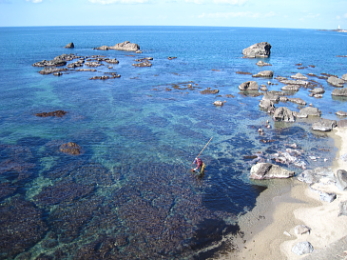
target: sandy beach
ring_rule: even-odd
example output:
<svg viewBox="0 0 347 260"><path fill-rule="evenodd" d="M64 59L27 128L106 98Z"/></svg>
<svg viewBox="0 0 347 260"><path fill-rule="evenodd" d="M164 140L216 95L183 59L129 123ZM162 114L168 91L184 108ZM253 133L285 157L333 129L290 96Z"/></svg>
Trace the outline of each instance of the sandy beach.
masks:
<svg viewBox="0 0 347 260"><path fill-rule="evenodd" d="M244 236L236 238L233 242L237 244L237 248L231 253L220 258L224 259L271 260L286 259L290 260L307 259L347 259L347 216L343 215L339 216L340 210L340 203L347 200L347 191L343 192L338 189L335 184L323 179L319 183L311 186L294 178L285 180L271 180L267 189L257 198L257 205L253 210L241 217L239 224ZM343 128L339 127L334 129L329 135L333 138L338 151L335 158L326 166L330 166L335 175L338 169L347 169L347 161L342 159L342 155L347 155L347 128ZM296 243L307 241L313 246L314 250L311 254L298 255L292 252L292 248ZM320 200L319 195L319 191L337 194L337 198L331 203ZM310 232L305 234L296 234L295 227L299 225L304 225L310 228Z"/></svg>

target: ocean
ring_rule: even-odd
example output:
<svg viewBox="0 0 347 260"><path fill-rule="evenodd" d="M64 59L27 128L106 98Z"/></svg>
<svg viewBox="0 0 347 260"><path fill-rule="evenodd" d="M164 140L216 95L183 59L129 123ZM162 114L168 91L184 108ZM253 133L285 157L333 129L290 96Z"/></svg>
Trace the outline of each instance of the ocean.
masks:
<svg viewBox="0 0 347 260"><path fill-rule="evenodd" d="M336 152L332 139L327 134L311 131L311 120L301 119L293 123L274 122L269 115L258 106L264 92L252 93L239 92L238 85L254 79L260 85L266 85L269 90L280 91L283 86L277 79L252 78L252 74L265 70L272 70L275 76L289 77L297 73L308 75L310 83L325 88L324 97L319 99L309 96L309 89L304 88L287 96L301 98L321 110L323 118L339 120L335 112L346 108L346 100L332 98L331 93L334 89L322 76L329 74L341 76L347 72L346 46L347 34L329 31L294 29L217 27L106 26L98 27L0 27L0 49L2 56L0 83L1 92L0 115L0 259L206 259L233 247L232 240L222 239L243 233L238 226L238 217L255 207L257 197L265 189L269 181L252 181L248 178L255 154L272 163L273 154L287 151L288 147L297 147L300 151L299 159L307 169L331 164ZM73 54L79 57L94 60L103 56L117 59L119 64L103 63L93 71L78 71L76 67L62 72L62 76L42 75L38 72L44 68L31 66L37 62L50 59L63 54ZM272 45L270 59L248 59L242 58L242 50L256 43L266 41ZM142 53L111 50L103 51L93 49L103 45L113 45L126 41L137 43L141 48ZM201 157L207 166L203 177L190 172L193 160L203 150ZM134 67L135 59L152 57L152 67ZM38 117L37 113L57 111L62 110L68 112L62 117ZM73 156L64 152L61 147L67 143L79 149ZM298 112L303 106L287 102L276 104ZM103 76L115 73L122 77L103 80L89 80L95 76ZM304 168L289 164L283 166L301 174ZM273 64L262 68L255 64L260 60ZM220 108L212 104L215 100L226 101ZM203 90L219 90L214 94L204 94ZM74 43L75 49L63 48L70 42ZM258 131L259 127L265 130L262 136Z"/></svg>

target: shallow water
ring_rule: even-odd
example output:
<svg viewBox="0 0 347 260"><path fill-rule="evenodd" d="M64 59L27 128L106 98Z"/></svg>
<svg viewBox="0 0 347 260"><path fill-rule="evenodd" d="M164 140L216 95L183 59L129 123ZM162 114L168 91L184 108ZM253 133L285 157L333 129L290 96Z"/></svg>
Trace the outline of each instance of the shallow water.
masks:
<svg viewBox="0 0 347 260"><path fill-rule="evenodd" d="M192 27L36 27L32 28L0 28L0 48L6 62L2 62L0 117L0 163L1 259L35 259L39 257L51 259L204 259L212 255L219 247L218 241L225 235L238 232L237 218L255 205L256 198L266 185L258 186L247 179L252 162L243 156L262 152L265 157L279 151L285 151L289 144L297 143L302 153L300 158L309 168L324 165L324 157L331 161L334 156L333 142L324 134L313 133L307 120L292 124L276 123L257 106L261 97L253 97L239 93L238 85L253 78L249 75L235 74L239 71L255 73L262 70L272 69L276 76L288 76L298 73L328 73L340 76L346 73L346 58L340 58L335 55L345 55L346 34L324 31L283 29ZM120 60L119 65L97 67L97 72L77 72L72 70L60 77L38 74L39 68L31 66L36 62L70 52L82 56L103 55ZM310 78L326 89L323 99L310 98L308 90L302 89L293 96L301 98L322 110L324 118L338 119L334 113L344 108L346 101L331 99L332 88L322 79ZM263 60L274 66L261 68L255 66L256 60L242 59L242 49L262 40L272 44L271 58ZM95 51L93 47L126 41L138 43L143 53L139 54L117 51ZM190 173L191 162L212 136L213 140L201 156L207 165L205 176L200 178ZM75 141L82 149L78 157L59 152L60 144ZM36 118L35 113L54 111L59 109L67 111L67 115L61 118ZM134 68L134 58L154 57L151 68ZM92 77L106 72L117 72L122 78L105 80L88 80ZM215 95L204 95L199 92L209 87L220 91ZM224 107L215 107L212 103L216 100L226 100ZM279 90L283 85L272 79L276 85L269 86L270 90ZM70 50L62 48L73 40L76 49ZM291 103L281 104L297 111L300 107ZM270 79L255 79L260 84L266 84ZM288 167L300 173L303 169L290 165ZM270 120L272 128L266 130L266 120ZM265 129L265 135L259 136L258 128ZM310 154L319 158L316 162L309 159ZM168 56L177 56L175 60L167 60ZM262 140L273 140L267 144Z"/></svg>

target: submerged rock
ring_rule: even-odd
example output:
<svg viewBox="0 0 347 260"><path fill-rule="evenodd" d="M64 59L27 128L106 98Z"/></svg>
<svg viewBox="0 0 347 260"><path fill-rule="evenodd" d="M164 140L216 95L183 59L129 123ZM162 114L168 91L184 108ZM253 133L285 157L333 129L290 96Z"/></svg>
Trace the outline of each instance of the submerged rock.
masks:
<svg viewBox="0 0 347 260"><path fill-rule="evenodd" d="M242 54L243 52L244 57L249 58L268 58L270 55L271 51L271 46L269 43L265 42L260 42L262 43L257 43L247 48L243 49Z"/></svg>
<svg viewBox="0 0 347 260"><path fill-rule="evenodd" d="M60 151L61 152L72 155L80 155L81 153L81 149L79 145L75 143L71 142L67 142L69 143L62 144L59 149Z"/></svg>
<svg viewBox="0 0 347 260"><path fill-rule="evenodd" d="M331 131L333 128L337 126L337 121L333 120L325 119L321 119L321 120L317 122L312 125L312 129L316 131L327 132Z"/></svg>
<svg viewBox="0 0 347 260"><path fill-rule="evenodd" d="M280 166L268 163L259 163L253 166L252 167L250 173L250 178L252 179L256 179L260 180L265 179L284 178L288 178L294 176L295 172L294 171L290 171L281 167Z"/></svg>
<svg viewBox="0 0 347 260"><path fill-rule="evenodd" d="M61 110L55 110L57 111L48 112L36 113L35 115L38 117L52 117L50 116L58 117L62 117L68 112Z"/></svg>

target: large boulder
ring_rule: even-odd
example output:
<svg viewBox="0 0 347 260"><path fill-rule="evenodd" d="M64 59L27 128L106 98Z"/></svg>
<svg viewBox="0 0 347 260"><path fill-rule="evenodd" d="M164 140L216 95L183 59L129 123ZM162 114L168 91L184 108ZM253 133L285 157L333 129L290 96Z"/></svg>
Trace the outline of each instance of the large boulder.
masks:
<svg viewBox="0 0 347 260"><path fill-rule="evenodd" d="M256 179L260 180L265 179L284 178L288 178L294 176L295 172L294 171L290 171L281 167L280 166L268 163L259 163L253 166L252 167L250 173L250 178L252 179Z"/></svg>
<svg viewBox="0 0 347 260"><path fill-rule="evenodd" d="M244 57L249 58L268 58L270 55L271 46L269 43L265 42L261 42L253 45L247 48L243 49L242 54L243 52Z"/></svg>
<svg viewBox="0 0 347 260"><path fill-rule="evenodd" d="M128 51L132 51L136 52L140 50L140 46L137 44L129 42L130 41L126 41L124 42L115 44L114 46L106 46L106 45L99 47L98 47L94 49L101 50L115 50Z"/></svg>
<svg viewBox="0 0 347 260"><path fill-rule="evenodd" d="M314 249L312 245L307 241L302 241L304 242L299 242L295 244L292 248L292 252L296 254L297 255L302 255L312 253Z"/></svg>
<svg viewBox="0 0 347 260"><path fill-rule="evenodd" d="M274 73L272 72L274 71L267 70L266 71L262 71L257 73L257 74L252 75L252 77L258 77L269 78L273 78Z"/></svg>
<svg viewBox="0 0 347 260"><path fill-rule="evenodd" d="M329 84L335 87L339 87L342 88L344 83L346 82L344 80L334 76L330 76L327 81Z"/></svg>
<svg viewBox="0 0 347 260"><path fill-rule="evenodd" d="M334 96L338 96L347 97L347 88L344 88L340 89L335 89L332 91L332 95Z"/></svg>
<svg viewBox="0 0 347 260"><path fill-rule="evenodd" d="M345 81L347 81L347 74L344 74L341 78Z"/></svg>
<svg viewBox="0 0 347 260"><path fill-rule="evenodd" d="M259 88L258 83L255 81L247 81L249 82L245 82L240 85L239 84L239 89L243 91L252 90L257 91Z"/></svg>
<svg viewBox="0 0 347 260"><path fill-rule="evenodd" d="M293 111L285 107L280 107L276 109L273 116L273 118L276 122L277 121L294 122L295 121L295 117Z"/></svg>
<svg viewBox="0 0 347 260"><path fill-rule="evenodd" d="M312 107L304 107L306 108L302 108L297 115L297 117L303 118L307 118L309 116L315 116L319 117L321 116L321 112L318 108Z"/></svg>
<svg viewBox="0 0 347 260"><path fill-rule="evenodd" d="M333 128L337 126L337 121L333 120L325 119L321 119L321 120L317 122L312 125L312 129L316 131L326 132L330 132Z"/></svg>

